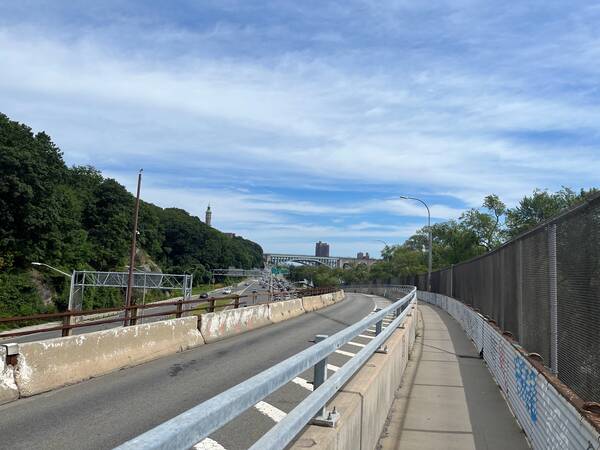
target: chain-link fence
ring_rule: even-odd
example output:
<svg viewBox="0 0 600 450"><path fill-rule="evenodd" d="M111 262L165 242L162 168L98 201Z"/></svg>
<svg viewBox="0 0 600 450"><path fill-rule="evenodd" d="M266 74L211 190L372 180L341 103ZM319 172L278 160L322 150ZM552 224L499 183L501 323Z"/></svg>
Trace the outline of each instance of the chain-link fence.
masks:
<svg viewBox="0 0 600 450"><path fill-rule="evenodd" d="M586 401L600 401L600 196L596 196L583 204L482 256L432 273L432 291L453 297L475 308L498 324L502 329L510 332L527 351L538 353L561 380ZM401 278L401 283L415 285L421 290L426 290L426 274Z"/></svg>

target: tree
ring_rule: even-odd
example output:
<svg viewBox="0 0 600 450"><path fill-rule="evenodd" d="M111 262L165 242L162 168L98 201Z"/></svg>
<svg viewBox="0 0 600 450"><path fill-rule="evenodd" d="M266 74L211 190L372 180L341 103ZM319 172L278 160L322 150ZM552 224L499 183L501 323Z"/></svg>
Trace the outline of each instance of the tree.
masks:
<svg viewBox="0 0 600 450"><path fill-rule="evenodd" d="M460 220L461 225L471 232L477 237L479 245L490 251L499 246L503 242L505 235L502 226L501 219L506 212L506 205L501 201L497 195L492 194L485 197L483 204L484 211L474 208L467 211L461 215Z"/></svg>
<svg viewBox="0 0 600 450"><path fill-rule="evenodd" d="M578 194L571 189L563 186L560 190L555 193L551 193L546 190L535 189L531 196L526 196L521 200L517 206L507 211L506 223L509 237L514 237L557 215L562 211L582 201L590 194L597 192L597 189L581 190Z"/></svg>

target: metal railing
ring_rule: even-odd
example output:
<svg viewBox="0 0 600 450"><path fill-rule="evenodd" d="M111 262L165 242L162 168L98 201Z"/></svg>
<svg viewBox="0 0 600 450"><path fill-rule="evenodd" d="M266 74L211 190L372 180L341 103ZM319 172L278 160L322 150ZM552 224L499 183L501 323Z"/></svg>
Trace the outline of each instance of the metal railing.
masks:
<svg viewBox="0 0 600 450"><path fill-rule="evenodd" d="M179 318L186 314L196 314L206 312L211 312L229 307L237 308L256 304L269 303L275 298L295 297L313 295L334 292L337 288L312 288L295 291L275 291L269 302L256 303L259 293L252 293L241 295L236 294L222 297L201 298L186 300L182 298L177 300L100 309L67 311L54 313L9 317L0 317L0 325L23 322L36 323L42 324L46 322L48 327L24 330L17 329L0 331L0 339L56 331L60 331L62 336L69 336L73 329L120 322L124 321L124 314L126 310L132 325L139 319L143 319L163 317L168 318L172 317ZM105 317L90 320L84 318L94 315L101 315ZM165 311L153 312L157 308L167 308L174 307ZM60 325L47 322L51 321L60 321ZM266 291L264 295L270 295ZM115 317L106 318L111 315Z"/></svg>
<svg viewBox="0 0 600 450"><path fill-rule="evenodd" d="M295 355L150 430L118 447L119 450L147 449L186 449L190 448L296 377L307 369L314 367L315 373L314 391L252 446L250 450L278 450L288 445L307 423L319 413L318 419L335 421L335 411L328 412L324 410L326 404L336 393L371 356L375 352L381 349L385 342L402 323L410 310L408 306L416 301L416 288L411 287L410 291L390 305L370 315L330 337L319 335L314 346ZM360 351L327 380L326 361L328 356L375 324L376 336ZM394 314L394 319L386 328L382 327L383 319L390 314Z"/></svg>

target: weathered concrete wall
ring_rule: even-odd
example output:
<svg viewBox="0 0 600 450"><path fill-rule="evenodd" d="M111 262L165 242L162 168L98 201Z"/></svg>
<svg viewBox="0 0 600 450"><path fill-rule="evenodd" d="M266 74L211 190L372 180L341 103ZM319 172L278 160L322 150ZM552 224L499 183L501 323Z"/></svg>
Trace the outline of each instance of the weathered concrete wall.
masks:
<svg viewBox="0 0 600 450"><path fill-rule="evenodd" d="M329 305L324 301L323 296L317 295L319 296L310 296L302 298L303 306L306 312L311 312L316 310L321 309Z"/></svg>
<svg viewBox="0 0 600 450"><path fill-rule="evenodd" d="M336 428L308 426L292 445L291 449L297 450L309 448L315 450L373 450L376 446L394 398L395 391L400 384L408 361L409 352L414 340L416 325L416 315L414 311L407 318L403 329L396 330L386 343L388 350L388 354L374 354L367 362L327 405L330 410L335 406L341 416Z"/></svg>
<svg viewBox="0 0 600 450"><path fill-rule="evenodd" d="M117 328L73 336L20 344L17 364L15 370L15 379L21 397L29 396L107 373L121 368L138 364L204 344L203 339L197 328L197 317L188 317L123 328Z"/></svg>
<svg viewBox="0 0 600 450"><path fill-rule="evenodd" d="M0 404L6 403L17 399L19 395L18 389L14 379L14 372L12 366L6 365L6 352L5 348L0 346Z"/></svg>
<svg viewBox="0 0 600 450"><path fill-rule="evenodd" d="M199 328L202 335L207 343L214 342L252 330L271 324L269 305L266 304L211 313L201 314Z"/></svg>
<svg viewBox="0 0 600 450"><path fill-rule="evenodd" d="M20 344L16 367L7 366L5 348L0 346L0 404L60 387L126 367L138 364L201 345L207 342L213 342L267 325L296 317L304 313L304 299L296 299L288 301L205 314L199 318L195 316L156 322L124 328L116 328L73 336ZM311 311L323 308L343 299L343 291L310 298L313 304Z"/></svg>
<svg viewBox="0 0 600 450"><path fill-rule="evenodd" d="M271 303L269 306L270 315L270 319L272 323L276 323L290 319L296 317L305 313L303 306L302 299L298 298L300 299L295 299L286 301Z"/></svg>

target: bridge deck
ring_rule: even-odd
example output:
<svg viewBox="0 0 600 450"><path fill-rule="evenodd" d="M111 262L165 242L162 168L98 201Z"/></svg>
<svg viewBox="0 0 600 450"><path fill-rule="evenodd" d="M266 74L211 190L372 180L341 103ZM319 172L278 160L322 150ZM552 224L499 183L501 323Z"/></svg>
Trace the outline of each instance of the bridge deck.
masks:
<svg viewBox="0 0 600 450"><path fill-rule="evenodd" d="M420 302L419 307L421 314L420 328L413 354L406 371L403 384L392 407L391 421L382 435L380 442L382 450L441 449L525 449L529 448L523 432L517 424L485 364L457 322L442 310Z"/></svg>

